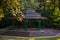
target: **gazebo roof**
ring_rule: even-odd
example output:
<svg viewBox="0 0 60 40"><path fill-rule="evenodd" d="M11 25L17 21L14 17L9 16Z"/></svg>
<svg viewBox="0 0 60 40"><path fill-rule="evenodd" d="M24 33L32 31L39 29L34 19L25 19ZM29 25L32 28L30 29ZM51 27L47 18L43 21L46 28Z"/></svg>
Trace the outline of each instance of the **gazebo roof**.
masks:
<svg viewBox="0 0 60 40"><path fill-rule="evenodd" d="M46 18L41 16L41 14L36 12L35 10L29 8L24 12L23 17L25 19L48 19Z"/></svg>

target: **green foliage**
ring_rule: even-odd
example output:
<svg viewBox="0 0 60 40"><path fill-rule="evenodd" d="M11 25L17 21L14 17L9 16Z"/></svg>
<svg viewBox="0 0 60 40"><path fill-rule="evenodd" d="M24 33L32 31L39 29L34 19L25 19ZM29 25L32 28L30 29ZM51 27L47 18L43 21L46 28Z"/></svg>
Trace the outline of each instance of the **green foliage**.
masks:
<svg viewBox="0 0 60 40"><path fill-rule="evenodd" d="M50 27L48 26L53 27L51 26L55 27L56 25L58 29L60 25L60 6L59 5L60 1L58 0L38 0L40 4L40 7L36 10L42 14L42 16L44 16L48 18L47 21L43 22L44 24L42 25L47 26Z"/></svg>
<svg viewBox="0 0 60 40"><path fill-rule="evenodd" d="M21 10L23 10L23 5L20 4L20 0L2 0L0 5L3 9L4 13L7 12L8 12L14 16L18 21L22 21L23 19L22 14L23 14Z"/></svg>
<svg viewBox="0 0 60 40"><path fill-rule="evenodd" d="M36 0L21 0L21 4L24 5L25 10L27 8L31 8L37 10L35 9L39 8L39 4L41 4Z"/></svg>

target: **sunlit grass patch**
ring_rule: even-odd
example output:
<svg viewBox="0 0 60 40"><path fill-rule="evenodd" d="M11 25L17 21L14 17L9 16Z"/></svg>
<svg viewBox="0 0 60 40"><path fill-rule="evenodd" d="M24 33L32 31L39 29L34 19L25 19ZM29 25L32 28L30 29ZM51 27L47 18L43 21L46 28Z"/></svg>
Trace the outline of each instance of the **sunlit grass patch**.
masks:
<svg viewBox="0 0 60 40"><path fill-rule="evenodd" d="M35 38L30 38L27 40L35 40Z"/></svg>

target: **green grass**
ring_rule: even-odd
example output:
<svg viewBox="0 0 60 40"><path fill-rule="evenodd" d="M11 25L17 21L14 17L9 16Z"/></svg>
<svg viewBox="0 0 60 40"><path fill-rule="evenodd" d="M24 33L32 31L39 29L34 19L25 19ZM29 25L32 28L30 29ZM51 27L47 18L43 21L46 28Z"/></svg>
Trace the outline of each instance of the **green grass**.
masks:
<svg viewBox="0 0 60 40"><path fill-rule="evenodd" d="M23 38L0 38L0 40L26 40Z"/></svg>
<svg viewBox="0 0 60 40"><path fill-rule="evenodd" d="M27 38L27 40L60 40L60 37L56 37L46 38L35 38L29 37L31 38ZM0 37L0 40L26 40L26 38L17 38L5 37Z"/></svg>
<svg viewBox="0 0 60 40"><path fill-rule="evenodd" d="M60 40L60 37L53 37L51 38L31 38L34 40Z"/></svg>
<svg viewBox="0 0 60 40"><path fill-rule="evenodd" d="M56 40L56 38L37 38L34 40Z"/></svg>

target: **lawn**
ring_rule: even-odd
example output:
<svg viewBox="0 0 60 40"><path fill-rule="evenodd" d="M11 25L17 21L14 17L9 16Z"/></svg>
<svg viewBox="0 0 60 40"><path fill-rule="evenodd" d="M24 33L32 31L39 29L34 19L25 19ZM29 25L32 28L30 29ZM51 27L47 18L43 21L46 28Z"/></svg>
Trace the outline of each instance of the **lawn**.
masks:
<svg viewBox="0 0 60 40"><path fill-rule="evenodd" d="M51 38L28 38L31 40L60 40L60 37L53 37Z"/></svg>
<svg viewBox="0 0 60 40"><path fill-rule="evenodd" d="M7 37L9 38L4 37L0 37L0 40L60 40L60 37L56 37L46 38L26 38L28 39L24 38L13 38Z"/></svg>

